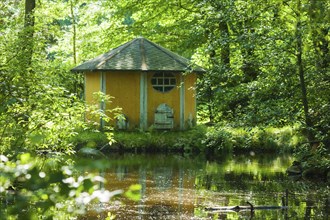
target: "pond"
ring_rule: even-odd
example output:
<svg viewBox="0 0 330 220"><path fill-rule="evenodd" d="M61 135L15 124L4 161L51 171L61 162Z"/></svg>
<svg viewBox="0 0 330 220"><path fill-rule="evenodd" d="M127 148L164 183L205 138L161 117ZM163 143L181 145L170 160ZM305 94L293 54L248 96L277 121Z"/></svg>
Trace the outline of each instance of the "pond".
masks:
<svg viewBox="0 0 330 220"><path fill-rule="evenodd" d="M109 204L96 205L85 215L79 219L105 219L109 212L118 219L256 219L327 219L329 215L329 187L323 183L290 180L285 173L286 169L292 163L293 158L289 156L278 156L270 155L266 156L248 155L230 156L211 160L201 157L187 157L176 155L142 155L126 154L124 155L115 155L107 157L108 168L102 172L107 181L105 186L107 190L127 189L132 185L137 184L141 185L140 194L141 198L137 201L132 201L123 196L113 199ZM289 192L287 201L288 209L283 209L249 210L210 210L206 208L236 206L248 206L247 201L254 206L282 206L286 190ZM96 163L92 159L91 163Z"/></svg>

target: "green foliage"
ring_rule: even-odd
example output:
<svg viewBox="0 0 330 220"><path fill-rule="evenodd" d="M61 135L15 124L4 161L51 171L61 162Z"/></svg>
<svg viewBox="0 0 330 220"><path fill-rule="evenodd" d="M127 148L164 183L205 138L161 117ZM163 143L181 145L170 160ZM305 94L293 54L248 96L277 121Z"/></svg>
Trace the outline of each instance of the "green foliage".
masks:
<svg viewBox="0 0 330 220"><path fill-rule="evenodd" d="M211 150L215 150L231 152L233 149L232 139L232 135L227 131L223 128L218 129L211 127L213 128L208 129L205 140L202 142L205 149L206 150L210 149Z"/></svg>
<svg viewBox="0 0 330 220"><path fill-rule="evenodd" d="M177 137L177 139L173 144L174 147L179 147L188 153L192 153L200 151L203 147L203 140L206 136L207 129L205 126L199 125L187 131L183 132L182 136Z"/></svg>
<svg viewBox="0 0 330 220"><path fill-rule="evenodd" d="M111 148L117 148L120 150L124 150L142 152L166 152L170 151L175 152L186 152L186 153L194 151L194 149L199 149L202 143L202 140L205 135L205 128L202 126L198 126L190 130L182 132L174 132L168 131L160 132L162 131L140 132L115 132L114 137L116 143Z"/></svg>
<svg viewBox="0 0 330 220"><path fill-rule="evenodd" d="M26 214L36 218L44 209L47 217L54 211L52 203L58 202L62 208L69 206L58 201L68 198L62 195L53 199L48 195L56 193L51 184L62 184L65 190L70 184L58 183L61 175L70 178L65 173L55 174L55 181L47 175L50 169L36 171L36 164L24 153L17 162L9 162L7 158L25 152L51 153L59 156L75 153L76 142L82 143L92 150L97 146L110 146L139 151L150 150L160 151L211 152L244 150L263 151L277 151L290 150L306 140L301 136L310 133L321 143L315 150L305 144L296 150L300 159L308 158L307 163L309 167L328 168L330 110L329 106L330 72L329 26L330 6L327 1L305 0L254 0L194 1L186 0L108 1L80 0L60 1L36 1L36 7L33 13L35 20L34 25L27 26L25 20L24 1L4 1L0 5L0 152L2 160L1 168L8 170L0 178L5 189L19 179L24 182L19 209L32 208ZM198 96L200 118L221 124L213 128L197 127L186 132L117 133L113 137L111 129L105 128L108 132L104 134L99 132L100 119L106 122L115 118L117 110L108 115L99 107L112 99L99 92L95 105L87 106L79 99L83 93L82 74L72 74L69 70L75 65L102 53L140 34L186 57L209 70L198 78ZM79 195L85 195L82 190L90 191L92 184L83 178ZM302 93L298 73L302 73L306 83L307 94ZM31 180L40 190L33 193ZM41 208L34 212L33 204L40 204ZM40 172L47 173L44 178L39 177ZM56 157L50 164L62 159ZM306 123L306 118L310 118L312 123ZM44 186L40 178L50 186ZM9 213L13 213L10 207L6 207ZM2 188L0 193L9 193ZM303 109L304 100L308 106Z"/></svg>
<svg viewBox="0 0 330 220"><path fill-rule="evenodd" d="M77 173L75 167L65 167L71 163L65 156L75 154L74 146L72 141L79 131L86 129L92 129L92 125L83 119L87 108L93 108L84 104L80 99L82 92L82 76L72 74L69 70L73 67L72 53L68 47L70 40L70 29L65 26L71 23L59 21L67 21L66 9L68 2L37 2L37 6L34 11L35 19L35 26L24 27L24 4L17 1L0 3L0 8L8 12L8 20L1 17L0 37L0 147L1 162L0 167L0 216L6 219L31 219L50 218L68 219L81 213L86 210L87 206L96 201L106 202L118 192L109 192L100 186L104 183L104 179L96 175L89 174L85 176ZM42 158L30 156L36 153L44 155ZM17 160L7 158L15 158L17 154ZM106 102L106 96L102 101Z"/></svg>
<svg viewBox="0 0 330 220"><path fill-rule="evenodd" d="M325 143L316 143L316 144L312 150L309 143L304 143L306 144L301 144L298 151L298 148L295 153L297 160L301 162L302 168L304 170L317 169L315 170L318 171L313 173L320 174L320 178L322 176L326 176L329 171L330 173L330 150L323 144Z"/></svg>
<svg viewBox="0 0 330 220"><path fill-rule="evenodd" d="M0 84L7 92L13 90L18 93L25 93L24 89L34 94L33 86L46 80L56 86L64 86L68 91L82 95L82 78L80 74L72 74L68 71L74 64L74 56L77 63L90 59L123 42L137 36L142 35L191 59L209 70L206 74L199 78L198 98L200 102L201 115L217 122L225 120L246 126L280 126L293 124L303 119L299 81L297 76L296 47L296 26L298 21L303 21L299 31L303 41L302 56L311 115L314 125L312 129L318 138L323 139L328 137L329 108L328 104L329 82L329 33L327 27L329 4L323 1L308 0L299 0L304 7L298 9L296 0L283 2L278 0L236 1L231 0L221 1L168 1L150 0L142 2L121 1L109 1L97 2L90 0L84 1L65 1L60 3L51 1L39 2L36 8L33 47L34 51L31 66L23 65L24 51L20 50L27 42L21 29L23 21L23 4L16 3L19 7L13 7L11 1L1 5L4 9L1 30L1 69L4 82L14 82L13 85ZM8 97L16 97L12 91L7 97L4 103L11 101ZM75 38L73 31L75 27Z"/></svg>
<svg viewBox="0 0 330 220"><path fill-rule="evenodd" d="M125 196L130 199L134 201L140 201L141 197L141 192L140 194L142 187L140 184L134 184L136 185L131 185L127 191L125 192Z"/></svg>
<svg viewBox="0 0 330 220"><path fill-rule="evenodd" d="M109 137L106 133L93 130L86 130L81 132L71 140L78 148L86 146L90 148L94 148L105 151L114 151L121 150L119 151L152 152L166 152L170 151L177 152L191 152L200 149L202 144L202 140L205 136L206 128L203 126L197 126L187 131L181 132L163 131L137 132L133 131L129 132L117 131L111 132L108 134L114 134Z"/></svg>
<svg viewBox="0 0 330 220"><path fill-rule="evenodd" d="M39 85L33 96L28 97L28 101L23 102L14 99L6 105L4 110L0 112L0 117L4 120L0 120L1 128L0 144L2 145L1 154L11 149L15 149L16 151L31 150L39 150L64 151L69 154L72 153L72 146L70 143L70 138L76 134L76 128L83 126L82 116L84 111L84 105L73 95L68 93L64 88L58 87L53 87L50 85Z"/></svg>
<svg viewBox="0 0 330 220"><path fill-rule="evenodd" d="M245 151L252 152L286 152L291 151L297 147L300 142L303 138L295 129L290 127L276 128L261 128L255 127L242 129L244 128L220 127L210 127L207 132L205 140L203 138L203 145L206 150L208 149L212 151L237 152Z"/></svg>
<svg viewBox="0 0 330 220"><path fill-rule="evenodd" d="M111 101L112 97L101 92L95 92L93 98L94 98L92 103L87 105L84 110L85 119L83 125L79 131L79 135L70 140L76 143L76 147L96 148L97 147L102 146L101 149L108 145L112 145L116 141L113 137L113 129L111 124L114 119L121 117L121 108L111 108ZM104 110L99 106L107 106L106 110Z"/></svg>
<svg viewBox="0 0 330 220"><path fill-rule="evenodd" d="M17 155L17 160L10 160L1 154L0 171L0 215L5 219L38 219L42 218L49 219L68 219L82 214L86 211L88 207L97 202L104 203L108 203L113 196L123 193L121 190L111 191L103 189L105 179L97 173L81 174L84 172L77 172L77 167L71 164L58 163L56 169L54 169L54 159L45 157L33 157L28 153ZM80 165L79 169L83 169ZM53 157L58 157L54 154Z"/></svg>
<svg viewBox="0 0 330 220"><path fill-rule="evenodd" d="M167 131L161 132L157 131L145 132L129 132L115 131L113 137L115 143L108 145L107 136L103 133L90 131L85 131L77 135L73 141L76 146L86 146L91 148L113 151L148 152L177 152L197 154L199 153L216 154L239 152L292 152L301 143L307 140L301 134L298 126L294 127L287 126L280 128L269 127L265 128L254 127L250 128L237 128L225 126L209 127L198 125L192 129L182 132L173 132Z"/></svg>
<svg viewBox="0 0 330 220"><path fill-rule="evenodd" d="M329 101L325 93L329 93L329 89L323 86L329 86L329 65L320 65L320 62L329 61L329 31L325 28L328 19L321 15L330 10L329 5L319 1L299 1L303 6L300 10L297 6L297 1L289 1L285 3L276 0L270 1L229 1L202 1L199 11L208 14L203 17L204 31L208 37L203 46L205 51L206 63L210 70L200 79L199 98L202 104L200 108L202 117L210 116L210 120L221 121L226 120L239 126L280 126L294 124L297 120L305 124L301 101L302 95L300 90L297 71L298 67L296 60L296 47L297 31L302 36L303 42L302 60L307 86L308 98L310 110L309 114L313 117L314 131L322 139L327 137L327 125L319 125L325 121L330 122L325 114L321 114ZM302 25L298 31L295 25L302 20Z"/></svg>
<svg viewBox="0 0 330 220"><path fill-rule="evenodd" d="M120 117L121 108L115 107L113 109L111 103L113 102L110 100L114 98L110 96L99 91L100 92L95 92L93 95L93 102L87 105L85 110L86 118L85 116L86 122L89 126L89 128L96 129L103 131L109 130L113 129L109 123L113 120Z"/></svg>
<svg viewBox="0 0 330 220"><path fill-rule="evenodd" d="M105 133L97 130L84 130L78 132L78 135L72 138L72 141L78 148L83 147L95 148L101 146L105 146L103 145L107 144L108 140Z"/></svg>

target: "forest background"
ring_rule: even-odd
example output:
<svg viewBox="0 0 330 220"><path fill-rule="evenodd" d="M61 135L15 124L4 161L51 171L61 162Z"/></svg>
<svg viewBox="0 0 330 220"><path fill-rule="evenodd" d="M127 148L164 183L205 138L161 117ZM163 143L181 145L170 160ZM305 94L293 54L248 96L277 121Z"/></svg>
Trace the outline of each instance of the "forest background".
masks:
<svg viewBox="0 0 330 220"><path fill-rule="evenodd" d="M86 108L81 99L83 92L83 79L81 75L71 73L69 69L138 36L143 36L191 60L208 71L198 79L198 108L200 121L208 121L218 129L223 127L242 128L250 132L256 127L261 130L270 127L292 127L304 137L296 150L302 161L307 158L312 166L325 169L330 169L329 149L330 123L330 2L320 0L166 0L115 0L111 1L81 0L3 0L0 5L0 154L7 156L1 159L16 158L18 153L44 150L69 154L75 154L75 147L71 139L82 130L92 126L82 119ZM96 111L91 106L87 111Z"/></svg>

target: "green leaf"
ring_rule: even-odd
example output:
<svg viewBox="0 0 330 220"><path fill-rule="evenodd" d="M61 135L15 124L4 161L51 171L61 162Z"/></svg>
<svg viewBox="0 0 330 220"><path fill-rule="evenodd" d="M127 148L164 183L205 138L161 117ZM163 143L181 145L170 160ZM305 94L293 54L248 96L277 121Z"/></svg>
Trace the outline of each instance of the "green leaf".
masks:
<svg viewBox="0 0 330 220"><path fill-rule="evenodd" d="M128 191L125 192L125 196L130 199L134 201L139 201L141 198L141 192L142 186L139 184L134 184L129 187Z"/></svg>
<svg viewBox="0 0 330 220"><path fill-rule="evenodd" d="M30 153L24 153L26 154L21 154L19 157L22 164L25 164L29 162L31 158L31 157Z"/></svg>
<svg viewBox="0 0 330 220"><path fill-rule="evenodd" d="M84 190L91 194L94 190L93 188L94 186L93 182L89 179L85 179L83 182L83 184Z"/></svg>

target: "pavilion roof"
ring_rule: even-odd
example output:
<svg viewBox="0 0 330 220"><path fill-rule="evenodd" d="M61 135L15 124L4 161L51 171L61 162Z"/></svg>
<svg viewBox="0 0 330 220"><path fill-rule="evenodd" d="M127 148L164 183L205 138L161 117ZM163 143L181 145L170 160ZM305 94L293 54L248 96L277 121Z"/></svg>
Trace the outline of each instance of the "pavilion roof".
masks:
<svg viewBox="0 0 330 220"><path fill-rule="evenodd" d="M203 68L192 64L191 61L169 50L142 37L138 37L120 46L81 64L72 69L73 72L102 71L120 71L124 70L133 71L167 71L180 72L191 71L199 73L206 72Z"/></svg>

